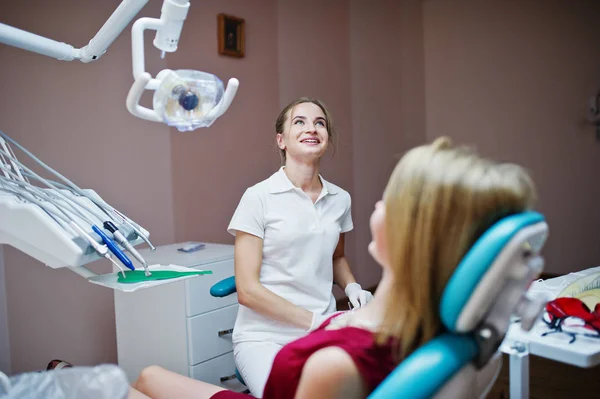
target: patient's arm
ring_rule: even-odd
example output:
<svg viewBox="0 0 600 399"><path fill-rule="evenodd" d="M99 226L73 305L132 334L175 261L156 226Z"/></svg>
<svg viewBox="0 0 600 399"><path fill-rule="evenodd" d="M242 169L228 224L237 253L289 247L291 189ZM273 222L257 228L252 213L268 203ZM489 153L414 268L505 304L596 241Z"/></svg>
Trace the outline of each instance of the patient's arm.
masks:
<svg viewBox="0 0 600 399"><path fill-rule="evenodd" d="M303 368L299 385L294 399L308 399L365 398L367 395L367 388L359 372L350 355L342 349L338 347L327 347L316 352L309 357Z"/></svg>

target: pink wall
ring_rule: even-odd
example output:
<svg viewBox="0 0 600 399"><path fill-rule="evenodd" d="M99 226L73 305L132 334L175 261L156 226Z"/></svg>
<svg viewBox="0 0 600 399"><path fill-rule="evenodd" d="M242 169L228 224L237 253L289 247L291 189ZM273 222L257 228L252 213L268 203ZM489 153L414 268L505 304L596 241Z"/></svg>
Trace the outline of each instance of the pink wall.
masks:
<svg viewBox="0 0 600 399"><path fill-rule="evenodd" d="M0 128L82 187L95 189L103 198L151 231L154 244L172 243L174 236L169 129L164 125L142 121L131 116L124 107L127 93L133 81L131 69L131 47L129 34L122 34L103 57L94 63L63 62L0 44ZM67 270L53 270L11 247L5 246L6 287L12 367L13 372L43 369L51 359L60 358L82 365L116 361L116 345L112 291L91 284L81 277ZM1 22L80 47L87 43L116 7L120 1L95 1L63 0L59 2L37 1L1 3L0 12ZM159 15L161 4L150 4L141 15ZM106 262L101 262L100 269L110 270ZM160 64L155 62L148 67L160 68ZM160 61L159 55L155 52L150 54Z"/></svg>
<svg viewBox="0 0 600 399"><path fill-rule="evenodd" d="M356 251L357 279L366 287L376 284L380 277L380 268L367 252L366 248L371 239L368 223L375 203L380 199L391 172L402 153L412 146L423 141L424 135L423 64L422 43L421 8L418 2L410 1L380 0L367 2L359 0L352 0L350 4L350 21L352 113L353 143L353 208L356 231Z"/></svg>
<svg viewBox="0 0 600 399"><path fill-rule="evenodd" d="M226 116L203 134L195 135L172 134L173 176L176 229L177 240L198 240L233 243L233 238L226 233L225 229L245 189L272 174L279 166L279 157L275 143L274 123L280 109L288 102L300 96L310 96L320 98L330 106L340 134L339 144L334 158L327 157L323 163L322 173L326 178L351 191L352 175L351 157L352 145L348 27L345 2L327 4L317 1L305 2L300 5L285 1L261 3L261 8L245 3L230 1L208 6L191 12L200 23L185 26L186 37L194 37L199 54L178 52L170 58L169 65L193 65L200 58L202 70L215 70L223 78L234 76L241 80L239 94ZM218 11L245 18L246 23L247 57L240 59L209 55L216 53L214 35ZM354 252L353 237L350 233L347 247L348 255L352 263ZM339 68L339 59L345 59L345 67ZM323 73L333 69L335 74Z"/></svg>
<svg viewBox="0 0 600 399"><path fill-rule="evenodd" d="M169 67L198 69L217 74L224 82L231 77L236 77L241 81L238 93L226 116L216 121L210 129L184 134L172 130L171 138L173 190L177 241L198 240L212 242L233 243L233 239L225 230L245 189L270 175L278 165L278 157L273 145L272 127L278 111L277 22L276 1L261 1L259 6L254 2L229 0L192 5L181 39L181 49L169 58ZM246 29L246 57L241 59L217 55L217 14L221 12L244 18Z"/></svg>
<svg viewBox="0 0 600 399"><path fill-rule="evenodd" d="M351 73L350 56L348 1L325 2L317 0L294 2L278 0L278 21L277 49L279 76L279 109L298 97L307 96L321 99L330 108L337 132L337 144L334 155L333 148L321 163L321 173L324 178L345 189L354 198L352 154L353 148ZM361 266L356 264L355 229L346 236L346 255L352 268L356 271ZM274 123L278 112L271 117L269 125L269 138L274 141ZM356 217L356 208L353 203L353 216ZM341 295L341 291L335 288L336 295Z"/></svg>
<svg viewBox="0 0 600 399"><path fill-rule="evenodd" d="M539 190L539 209L548 217L551 233L546 250L547 272L562 273L597 266L600 262L600 247L597 234L600 212L597 202L600 192L597 175L600 170L600 142L596 141L594 129L585 123L588 100L600 87L600 3L591 1L569 2L539 0L526 2L454 1L433 0L424 2L425 64L427 126L427 140L446 133L459 142L473 144L483 153L499 159L521 163L530 169Z"/></svg>

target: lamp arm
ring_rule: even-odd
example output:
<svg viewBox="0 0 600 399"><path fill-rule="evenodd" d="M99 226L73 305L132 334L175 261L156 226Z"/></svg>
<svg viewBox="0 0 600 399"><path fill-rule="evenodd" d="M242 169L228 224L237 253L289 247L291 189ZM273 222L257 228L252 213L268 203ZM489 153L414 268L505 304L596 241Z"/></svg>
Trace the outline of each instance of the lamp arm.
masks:
<svg viewBox="0 0 600 399"><path fill-rule="evenodd" d="M145 5L147 4L148 0L123 0L96 34L87 45L79 49L73 47L72 45L47 38L4 24L0 23L0 42L9 45L61 60L66 61L70 61L77 59L82 62L86 63L96 60L102 55Z"/></svg>

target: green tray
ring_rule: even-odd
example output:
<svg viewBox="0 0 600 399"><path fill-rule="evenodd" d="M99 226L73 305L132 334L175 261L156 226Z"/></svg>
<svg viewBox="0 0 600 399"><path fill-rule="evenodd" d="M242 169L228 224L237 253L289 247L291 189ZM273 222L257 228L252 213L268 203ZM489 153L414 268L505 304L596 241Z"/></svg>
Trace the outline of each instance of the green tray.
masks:
<svg viewBox="0 0 600 399"><path fill-rule="evenodd" d="M144 270L136 270L134 271L125 271L125 277L123 277L122 273L118 273L118 277L117 282L126 284L131 283L138 283L146 281L150 281L170 279L194 275L199 275L212 274L212 271L205 270L197 271L184 271L162 270L151 271L151 276L146 276Z"/></svg>

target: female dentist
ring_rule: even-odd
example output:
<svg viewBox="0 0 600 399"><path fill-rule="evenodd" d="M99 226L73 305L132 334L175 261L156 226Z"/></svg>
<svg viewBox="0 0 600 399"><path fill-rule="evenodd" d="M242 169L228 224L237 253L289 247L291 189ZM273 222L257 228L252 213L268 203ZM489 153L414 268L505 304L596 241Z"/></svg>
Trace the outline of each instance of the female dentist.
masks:
<svg viewBox="0 0 600 399"><path fill-rule="evenodd" d="M287 105L281 112L276 121L276 139L284 165L269 178L247 189L243 195L227 230L235 236L235 273L239 307L233 335L234 362L254 397L261 397L275 356L282 346L306 334L319 326L324 319L336 311L336 303L332 293L333 282L342 288L355 308L363 306L373 297L356 282L344 254L344 233L352 230L351 201L349 193L322 178L319 173L320 160L335 136L329 111L321 101L308 98L301 98Z"/></svg>

